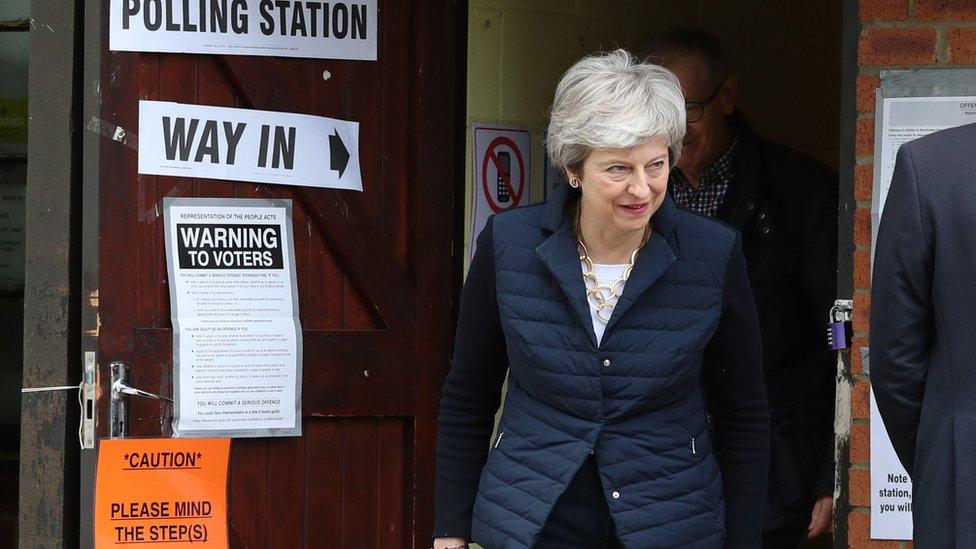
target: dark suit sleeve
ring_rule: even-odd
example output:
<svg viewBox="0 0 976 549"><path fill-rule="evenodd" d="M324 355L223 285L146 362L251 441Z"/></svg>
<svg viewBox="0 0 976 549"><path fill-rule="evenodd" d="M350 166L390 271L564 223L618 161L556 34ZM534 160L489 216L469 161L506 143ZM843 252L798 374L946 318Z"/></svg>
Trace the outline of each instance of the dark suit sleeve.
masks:
<svg viewBox="0 0 976 549"><path fill-rule="evenodd" d="M882 216L876 244L873 272L870 341L870 374L877 405L896 453L910 475L913 471L916 434L918 428L932 337L933 315L931 298L932 284L933 252L929 232L924 221L915 169L910 147L905 144L898 152L894 173Z"/></svg>
<svg viewBox="0 0 976 549"><path fill-rule="evenodd" d="M798 269L801 275L804 308L801 313L806 317L802 325L825 326L828 312L833 305L837 292L837 236L838 182L836 173L818 165L818 169L810 171L809 179L804 187L807 197L799 214ZM833 440L836 376L836 353L828 349L822 339L813 359L814 368L809 379L811 395L809 413L812 428L817 429L816 448L819 464L814 489L817 496L833 495L835 473ZM816 330L816 335L822 336L823 330Z"/></svg>
<svg viewBox="0 0 976 549"><path fill-rule="evenodd" d="M501 389L507 369L506 351L496 298L492 236L493 218L489 218L477 241L477 249L461 292L459 316L451 371L446 380L440 404L436 453L435 518L434 537L461 537L470 539L473 505L482 469L486 461L496 411L499 405Z"/></svg>
<svg viewBox="0 0 976 549"><path fill-rule="evenodd" d="M703 378L706 396L714 427L718 459L723 477L726 509L726 547L756 548L761 546L762 525L766 506L766 486L769 458L769 417L763 378L761 337L757 314L748 278L740 238L737 234L726 271L722 314L717 329L705 350Z"/></svg>

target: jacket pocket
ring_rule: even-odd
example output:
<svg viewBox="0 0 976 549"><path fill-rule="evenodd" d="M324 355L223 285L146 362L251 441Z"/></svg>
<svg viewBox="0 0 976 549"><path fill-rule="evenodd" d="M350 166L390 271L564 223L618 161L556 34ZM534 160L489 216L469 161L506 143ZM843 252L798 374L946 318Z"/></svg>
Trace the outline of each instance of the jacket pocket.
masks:
<svg viewBox="0 0 976 549"><path fill-rule="evenodd" d="M492 449L497 449L503 438L505 434L505 431L499 431L494 444L493 443Z"/></svg>
<svg viewBox="0 0 976 549"><path fill-rule="evenodd" d="M707 420L704 419L704 412L699 413L696 404L696 394L693 392L685 398L683 414L683 429L685 436L684 444L688 452L695 461L700 462L707 453L710 448L709 431L707 424Z"/></svg>

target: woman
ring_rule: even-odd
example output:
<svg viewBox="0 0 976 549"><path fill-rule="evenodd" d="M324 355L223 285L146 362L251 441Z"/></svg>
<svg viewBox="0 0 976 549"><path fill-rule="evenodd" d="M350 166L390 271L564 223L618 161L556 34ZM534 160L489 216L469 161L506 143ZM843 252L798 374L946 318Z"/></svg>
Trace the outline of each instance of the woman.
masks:
<svg viewBox="0 0 976 549"><path fill-rule="evenodd" d="M508 211L491 218L482 231L462 294L454 361L441 401L437 455L435 549L465 546L470 539L489 549L525 547L759 547L768 457L768 420L761 366L759 329L738 234L723 225L676 208L667 192L669 169L678 159L685 130L684 100L676 78L662 67L638 64L626 51L584 57L566 72L556 89L547 142L553 164L564 170L570 183L554 191L548 203ZM496 440L488 444L506 370L510 382Z"/></svg>

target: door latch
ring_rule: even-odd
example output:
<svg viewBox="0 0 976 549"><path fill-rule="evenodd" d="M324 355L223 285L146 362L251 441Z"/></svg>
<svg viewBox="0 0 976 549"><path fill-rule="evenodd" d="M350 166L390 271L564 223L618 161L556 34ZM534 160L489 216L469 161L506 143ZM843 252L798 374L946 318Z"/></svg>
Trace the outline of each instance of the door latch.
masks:
<svg viewBox="0 0 976 549"><path fill-rule="evenodd" d="M97 366L96 355L94 351L84 351L84 365L83 380L81 392L81 424L79 432L79 437L82 449L95 449L96 401L96 378Z"/></svg>
<svg viewBox="0 0 976 549"><path fill-rule="evenodd" d="M95 445L95 422L96 368L95 353L87 350L84 354L84 369L81 383L77 385L70 385L21 388L22 394L45 393L59 391L77 391L80 408L79 441L81 449L93 449Z"/></svg>
<svg viewBox="0 0 976 549"><path fill-rule="evenodd" d="M829 313L827 332L827 340L828 348L836 351L850 348L852 340L852 336L853 300L836 300Z"/></svg>

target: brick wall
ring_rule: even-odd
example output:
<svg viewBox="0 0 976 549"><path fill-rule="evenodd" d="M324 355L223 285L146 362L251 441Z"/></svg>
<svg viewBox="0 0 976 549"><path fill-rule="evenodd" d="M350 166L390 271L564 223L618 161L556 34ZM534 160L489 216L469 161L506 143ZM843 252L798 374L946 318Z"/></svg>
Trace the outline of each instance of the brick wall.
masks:
<svg viewBox="0 0 976 549"><path fill-rule="evenodd" d="M875 113L875 89L879 86L879 70L961 66L970 67L976 64L976 0L860 0L859 7L862 28L858 45L857 109L854 180L854 192L857 205L854 223L855 250L854 254L855 318L851 370L855 380L851 396L851 425L849 485L848 546L856 548L888 548L911 547L911 542L870 541L869 416L869 381L863 370L858 349L867 346L870 321L870 262L872 181Z"/></svg>

